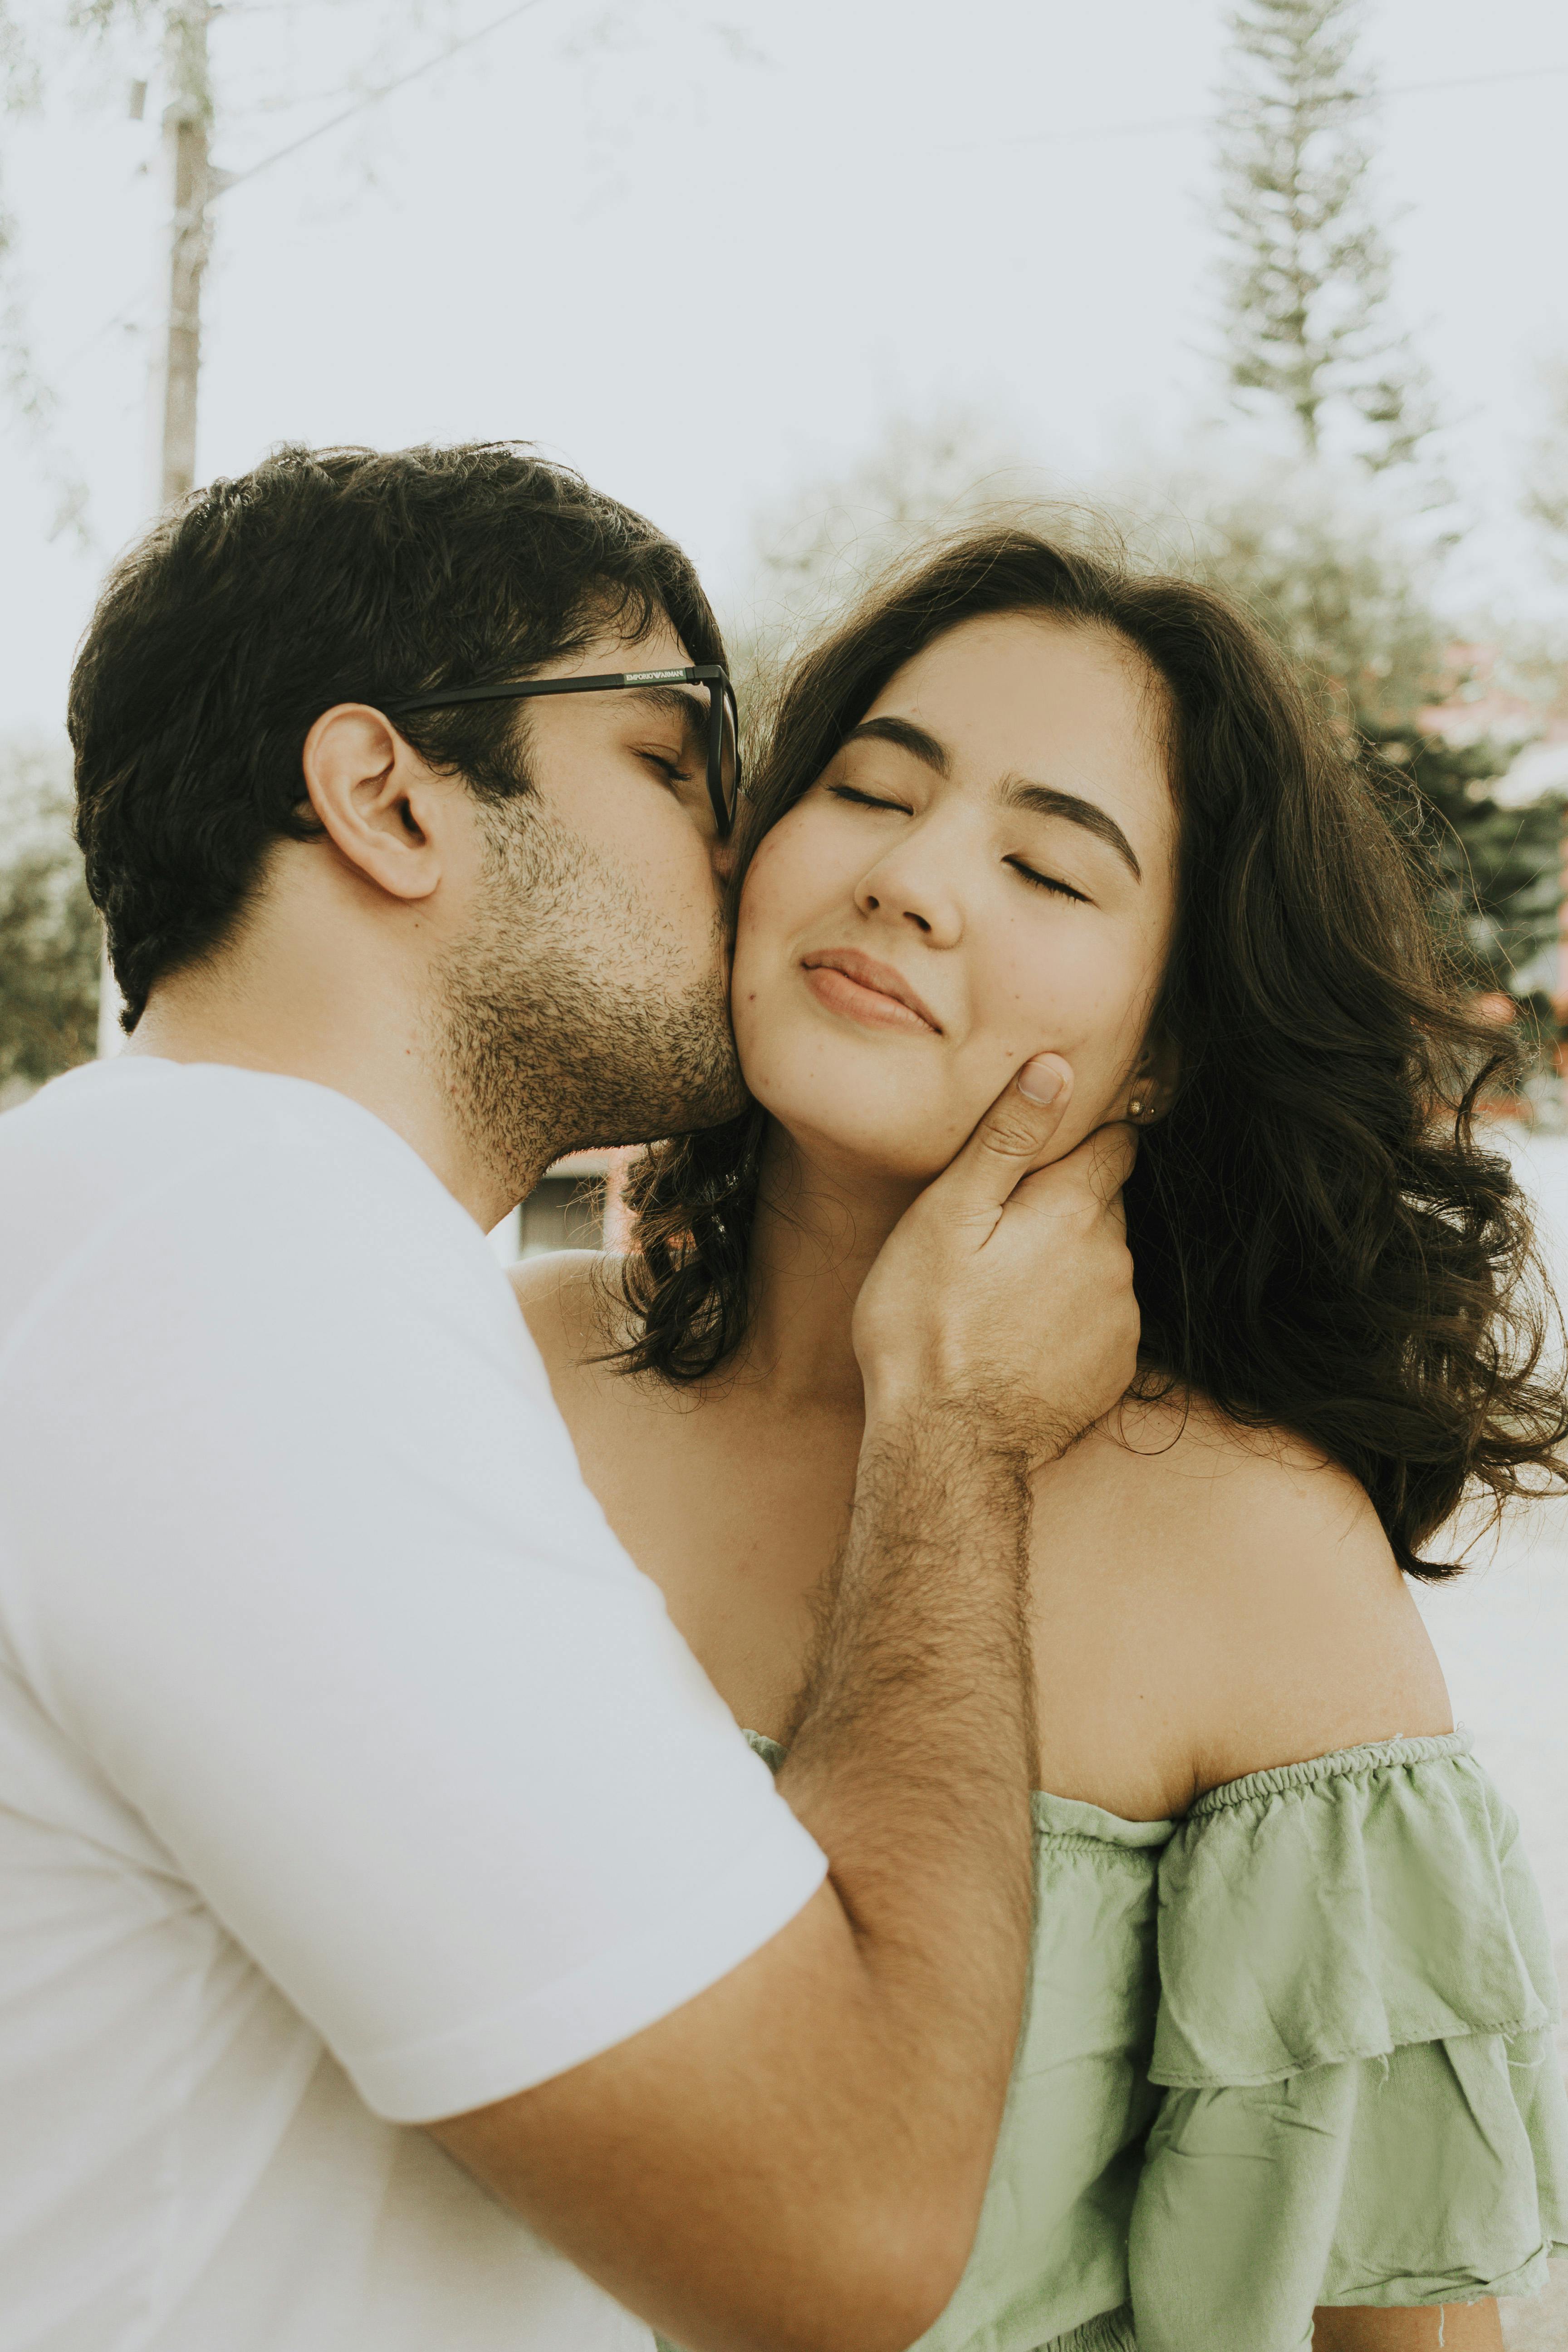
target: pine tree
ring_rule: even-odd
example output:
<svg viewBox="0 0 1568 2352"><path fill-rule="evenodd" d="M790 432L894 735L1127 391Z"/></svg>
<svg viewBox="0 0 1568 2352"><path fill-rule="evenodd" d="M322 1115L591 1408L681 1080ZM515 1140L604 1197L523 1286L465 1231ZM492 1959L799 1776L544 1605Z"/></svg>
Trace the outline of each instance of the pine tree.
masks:
<svg viewBox="0 0 1568 2352"><path fill-rule="evenodd" d="M1392 273L1390 248L1372 206L1371 81L1355 58L1363 0L1244 0L1230 16L1232 77L1221 117L1220 159L1225 351L1229 381L1245 407L1286 416L1300 451L1313 459L1326 449L1348 451L1373 470L1408 460L1433 427L1431 404L1409 344L1385 323Z"/></svg>

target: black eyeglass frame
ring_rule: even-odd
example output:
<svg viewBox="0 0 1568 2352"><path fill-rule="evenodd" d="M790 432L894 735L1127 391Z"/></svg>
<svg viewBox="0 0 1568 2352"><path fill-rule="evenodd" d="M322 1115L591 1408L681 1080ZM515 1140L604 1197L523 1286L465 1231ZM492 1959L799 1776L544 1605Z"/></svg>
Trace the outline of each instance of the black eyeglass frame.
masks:
<svg viewBox="0 0 1568 2352"><path fill-rule="evenodd" d="M491 684L450 688L383 705L388 717L466 703L691 683L708 685L710 694L706 785L721 840L728 837L734 823L735 805L742 793L738 705L731 681L721 665L703 664L640 671ZM733 746L733 796L726 795L724 785L724 720L727 707Z"/></svg>

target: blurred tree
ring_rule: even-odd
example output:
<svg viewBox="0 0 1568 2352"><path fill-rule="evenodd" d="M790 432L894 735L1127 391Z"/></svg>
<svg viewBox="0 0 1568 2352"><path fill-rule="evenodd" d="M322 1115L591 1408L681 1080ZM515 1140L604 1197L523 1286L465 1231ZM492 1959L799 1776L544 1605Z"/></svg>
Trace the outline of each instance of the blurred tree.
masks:
<svg viewBox="0 0 1568 2352"><path fill-rule="evenodd" d="M1563 800L1552 793L1522 806L1504 805L1492 793L1512 760L1514 748L1486 740L1460 746L1408 724L1365 738L1373 764L1397 794L1402 782L1417 796L1414 809L1405 803L1431 865L1433 922L1477 990L1530 1000L1539 1013L1554 991Z"/></svg>
<svg viewBox="0 0 1568 2352"><path fill-rule="evenodd" d="M769 678L779 662L857 597L884 568L926 539L985 516L1032 511L1047 491L1046 477L1002 433L971 412L954 407L923 422L896 415L886 424L871 449L847 471L805 483L763 509L752 521L750 577L726 616L726 643L744 706L765 697Z"/></svg>
<svg viewBox="0 0 1568 2352"><path fill-rule="evenodd" d="M25 299L17 265L18 227L6 202L4 179L0 176L0 403L8 409L30 444L37 478L55 502L50 538L69 531L84 547L91 544L86 520L87 488L58 441L56 395L36 363L30 343ZM42 83L35 45L12 0L0 0L0 118L21 119L36 111L40 102Z"/></svg>
<svg viewBox="0 0 1568 2352"><path fill-rule="evenodd" d="M161 482L153 482L153 505L183 497L195 475L202 279L210 251L212 205L231 186L268 171L458 59L475 64L492 37L545 5L539 0L0 0L0 120L37 113L49 91L72 84L84 39L96 53L93 79L100 100L118 68L133 121L145 120L150 90L163 128L162 186L167 210L160 367L164 401ZM744 27L705 0L612 0L574 18L555 39L555 57L582 75L608 51L618 52L631 84L613 105L595 92L584 141L595 180L625 164L625 110L645 101L635 75L636 52L653 45L716 43L731 67L765 67L770 61ZM87 488L57 446L58 395L30 351L17 224L7 207L0 172L0 422L6 408L35 444L38 474L58 494L57 530L70 527L90 549ZM230 172L210 162L211 138L237 139L282 108L306 125ZM101 328L131 324L150 307L140 293ZM305 90L294 87L299 58L311 58ZM334 60L342 80L321 87ZM367 182L374 177L368 149L361 158ZM223 54L209 58L209 33Z"/></svg>
<svg viewBox="0 0 1568 2352"><path fill-rule="evenodd" d="M1244 408L1287 417L1298 446L1310 458L1340 448L1373 471L1411 459L1434 425L1426 381L1405 339L1390 331L1385 318L1392 276L1391 252L1370 201L1372 76L1355 61L1363 0L1245 0L1229 16L1231 77L1220 114L1220 227L1227 248L1222 274L1225 355L1229 380Z"/></svg>
<svg viewBox="0 0 1568 2352"><path fill-rule="evenodd" d="M1331 470L1319 466L1303 479L1265 475L1246 489L1186 488L1183 543L1158 551L1172 567L1198 576L1247 604L1321 691L1342 732L1365 745L1370 771L1391 794L1402 824L1420 841L1431 866L1433 921L1478 989L1523 995L1552 985L1561 872L1562 800L1553 794L1525 807L1500 803L1493 793L1517 756L1519 742L1485 735L1462 743L1447 739L1426 714L1467 682L1453 673L1448 630L1433 604L1436 555L1373 500L1335 494Z"/></svg>
<svg viewBox="0 0 1568 2352"><path fill-rule="evenodd" d="M1545 534L1553 569L1568 578L1568 362L1559 361L1542 370L1546 413L1544 427L1531 448L1524 501L1525 511Z"/></svg>
<svg viewBox="0 0 1568 2352"><path fill-rule="evenodd" d="M1428 534L1409 529L1402 505L1352 469L1321 463L1310 467L1270 462L1228 480L1199 467L1149 486L1127 485L1113 496L1134 551L1151 562L1204 581L1245 601L1299 663L1319 680L1342 725L1365 732L1405 720L1436 698L1448 634L1435 607L1439 555Z"/></svg>
<svg viewBox="0 0 1568 2352"><path fill-rule="evenodd" d="M68 761L62 748L39 743L0 743L0 813L5 847L0 856L0 1091L37 1084L92 1056L96 1047L100 928L86 889L79 853L71 835Z"/></svg>

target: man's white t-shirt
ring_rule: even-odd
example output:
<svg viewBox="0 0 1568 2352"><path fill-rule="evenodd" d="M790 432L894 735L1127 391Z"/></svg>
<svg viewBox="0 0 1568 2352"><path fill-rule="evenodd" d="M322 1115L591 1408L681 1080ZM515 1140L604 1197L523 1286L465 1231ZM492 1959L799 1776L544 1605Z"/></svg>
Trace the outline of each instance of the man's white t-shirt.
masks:
<svg viewBox="0 0 1568 2352"><path fill-rule="evenodd" d="M73 1073L0 1121L0 2347L30 2352L624 2352L648 2332L477 2188L416 2128L545 2080L632 2034L721 1978L800 1910L826 1867L586 1493L538 1356L486 1241L415 1153L371 1113L327 1089L277 1076L130 1058Z"/></svg>

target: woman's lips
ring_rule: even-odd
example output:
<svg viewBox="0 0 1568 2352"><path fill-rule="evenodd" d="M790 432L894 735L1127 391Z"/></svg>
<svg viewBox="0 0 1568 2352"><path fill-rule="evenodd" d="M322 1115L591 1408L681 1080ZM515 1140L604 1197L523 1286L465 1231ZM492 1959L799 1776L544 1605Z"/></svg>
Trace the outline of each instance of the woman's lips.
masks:
<svg viewBox="0 0 1568 2352"><path fill-rule="evenodd" d="M867 1024L938 1034L941 1027L895 971L853 950L832 950L803 959L806 983L820 1003Z"/></svg>

